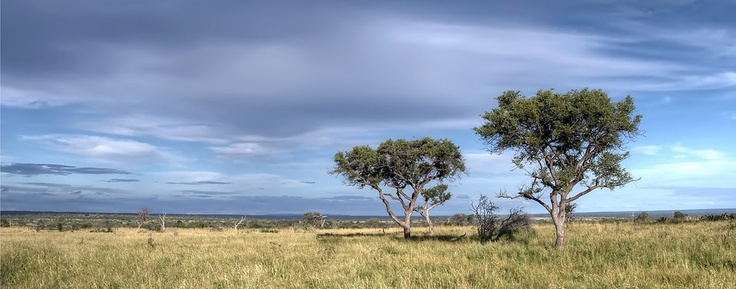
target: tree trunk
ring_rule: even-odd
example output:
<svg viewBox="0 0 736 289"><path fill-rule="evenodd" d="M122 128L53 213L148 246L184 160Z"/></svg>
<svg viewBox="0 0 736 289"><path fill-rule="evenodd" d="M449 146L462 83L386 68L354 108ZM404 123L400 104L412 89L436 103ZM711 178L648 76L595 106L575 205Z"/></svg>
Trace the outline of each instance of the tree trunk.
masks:
<svg viewBox="0 0 736 289"><path fill-rule="evenodd" d="M408 240L411 236L411 215L413 211L413 206L410 205L405 211L404 222L404 238Z"/></svg>
<svg viewBox="0 0 736 289"><path fill-rule="evenodd" d="M429 234L433 234L434 230L433 229L433 224L429 216L429 212L424 212L420 214L425 218L425 219L428 225Z"/></svg>
<svg viewBox="0 0 736 289"><path fill-rule="evenodd" d="M159 217L161 224L161 232L164 232L166 228L165 221L166 214L162 214L164 215L159 215Z"/></svg>
<svg viewBox="0 0 736 289"><path fill-rule="evenodd" d="M555 249L559 250L565 247L565 235L564 231L565 227L564 228L566 217L566 213L563 206L567 203L563 201L560 206L553 206L553 212L551 213L555 228L556 237L555 242Z"/></svg>
<svg viewBox="0 0 736 289"><path fill-rule="evenodd" d="M559 250L563 248L565 244L564 221L564 219L556 219L555 221L554 219L556 237L555 246L556 249Z"/></svg>

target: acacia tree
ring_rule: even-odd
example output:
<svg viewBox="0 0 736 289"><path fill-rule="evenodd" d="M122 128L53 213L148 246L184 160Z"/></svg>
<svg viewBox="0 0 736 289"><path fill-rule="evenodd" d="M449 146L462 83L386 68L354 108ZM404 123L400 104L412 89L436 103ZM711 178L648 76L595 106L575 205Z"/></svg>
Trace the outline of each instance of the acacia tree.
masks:
<svg viewBox="0 0 736 289"><path fill-rule="evenodd" d="M625 140L632 140L640 134L638 128L642 115L634 115L635 106L630 95L620 102L614 102L601 90L586 90L572 90L564 94L555 93L551 90L539 90L535 96L525 97L516 91L507 91L497 98L499 107L480 116L487 122L474 130L485 142L490 153L500 153L508 149L515 151L513 162L518 168L525 170L532 179L530 184L522 186L516 195L501 193L499 197L528 199L540 204L549 212L555 225L556 237L555 246L559 249L565 245L564 226L568 204L597 189L613 189L634 181L631 175L621 167L621 162L630 155L624 148ZM548 196L548 202L543 201Z"/></svg>
<svg viewBox="0 0 736 289"><path fill-rule="evenodd" d="M325 219L327 217L323 216L320 212L307 212L303 214L303 219L306 225L310 226L311 227L318 227L318 225L321 229L324 225Z"/></svg>
<svg viewBox="0 0 736 289"><path fill-rule="evenodd" d="M429 233L432 234L433 232L433 224L430 218L429 214L432 209L438 206L443 204L451 198L451 193L447 192L448 186L445 184L439 184L439 185L429 188L423 191L422 195L424 199L424 204L414 208L415 211L419 212L421 216L423 216L428 224Z"/></svg>
<svg viewBox="0 0 736 289"><path fill-rule="evenodd" d="M429 138L408 141L403 139L393 140L389 139L379 145L376 150L368 146L356 146L351 151L339 152L334 156L335 168L329 173L343 176L346 184L363 188L367 186L377 191L378 195L391 219L403 228L405 238L411 238L411 215L415 211L417 199L423 194L425 186L434 181L453 180L465 171L465 163L458 147L446 139L436 140ZM398 202L404 211L404 219L398 218L392 209L390 200ZM404 191L408 188L410 192Z"/></svg>

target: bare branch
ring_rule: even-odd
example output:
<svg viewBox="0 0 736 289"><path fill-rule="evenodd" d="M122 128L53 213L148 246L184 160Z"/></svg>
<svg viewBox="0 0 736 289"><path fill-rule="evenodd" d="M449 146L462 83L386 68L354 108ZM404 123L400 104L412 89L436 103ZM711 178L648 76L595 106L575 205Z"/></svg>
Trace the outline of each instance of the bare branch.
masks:
<svg viewBox="0 0 736 289"><path fill-rule="evenodd" d="M235 224L234 228L236 232L238 230L238 226L242 224L246 219L246 216L244 216Z"/></svg>
<svg viewBox="0 0 736 289"><path fill-rule="evenodd" d="M159 214L158 218L159 218L161 225L161 232L164 232L166 228L165 222L166 214L165 212L163 215Z"/></svg>
<svg viewBox="0 0 736 289"><path fill-rule="evenodd" d="M400 199L400 198L388 193L384 193L383 195L391 198L391 199L399 201Z"/></svg>
<svg viewBox="0 0 736 289"><path fill-rule="evenodd" d="M498 199L499 198L513 199L522 198L534 201L538 203L544 207L547 211L551 213L552 209L545 203L535 196L521 192L514 196L509 195L505 192L499 192L497 195Z"/></svg>

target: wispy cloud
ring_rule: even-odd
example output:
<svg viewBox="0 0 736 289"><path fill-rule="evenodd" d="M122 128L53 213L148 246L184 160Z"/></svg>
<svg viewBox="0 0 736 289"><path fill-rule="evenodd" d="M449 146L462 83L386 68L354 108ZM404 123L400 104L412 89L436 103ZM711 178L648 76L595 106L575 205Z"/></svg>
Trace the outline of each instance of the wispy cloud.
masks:
<svg viewBox="0 0 736 289"><path fill-rule="evenodd" d="M679 143L671 147L671 151L675 153L675 158L687 158L692 157L705 160L714 160L716 161L726 159L727 157L723 152L711 149L695 149L683 146Z"/></svg>
<svg viewBox="0 0 736 289"><path fill-rule="evenodd" d="M647 146L639 146L635 147L632 149L634 152L638 152L647 155L656 155L660 152L661 148L659 146L649 145Z"/></svg>
<svg viewBox="0 0 736 289"><path fill-rule="evenodd" d="M131 174L128 172L116 169L89 167L78 167L66 165L52 164L22 163L15 163L13 164L0 166L0 170L4 173L26 176L51 175L91 174Z"/></svg>
<svg viewBox="0 0 736 289"><path fill-rule="evenodd" d="M265 146L257 143L248 142L244 143L237 143L226 146L210 147L211 150L220 155L228 157L244 157L264 155L269 155L277 153L279 151L274 149L265 147Z"/></svg>
<svg viewBox="0 0 736 289"><path fill-rule="evenodd" d="M116 179L110 179L105 181L108 182L114 182L112 183L119 182L125 183L128 182L138 182L141 180L135 179L122 179L114 178Z"/></svg>
<svg viewBox="0 0 736 289"><path fill-rule="evenodd" d="M648 187L676 186L681 187L688 186L695 187L734 188L730 172L736 171L736 157L721 151L709 149L695 149L676 144L670 148L669 152L661 152L672 156L669 160L641 167L636 167L631 169L632 174L641 177L640 186Z"/></svg>
<svg viewBox="0 0 736 289"><path fill-rule="evenodd" d="M167 182L167 184L184 185L219 185L230 184L229 182L215 181L195 181L191 182Z"/></svg>
<svg viewBox="0 0 736 289"><path fill-rule="evenodd" d="M22 136L23 140L39 142L50 149L95 160L113 163L144 162L160 162L162 161L175 164L189 160L185 157L181 156L166 149L142 142L97 136L54 134L52 135Z"/></svg>

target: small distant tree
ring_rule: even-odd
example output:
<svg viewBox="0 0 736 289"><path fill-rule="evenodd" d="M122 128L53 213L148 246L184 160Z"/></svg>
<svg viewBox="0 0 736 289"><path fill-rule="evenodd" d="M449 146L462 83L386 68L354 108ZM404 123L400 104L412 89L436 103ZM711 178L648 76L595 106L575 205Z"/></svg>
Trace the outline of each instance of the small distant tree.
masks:
<svg viewBox="0 0 736 289"><path fill-rule="evenodd" d="M547 210L555 226L555 248L562 249L565 243L566 205L597 189L616 189L635 180L620 164L630 155L624 148L625 142L638 136L641 115L634 115L635 106L630 95L620 102L612 102L606 93L600 90L571 90L564 94L555 93L551 90L539 90L535 96L525 97L517 91L507 91L497 98L498 107L480 116L487 122L474 130L487 143L489 152L498 153L508 150L515 151L513 162L517 167L527 172L531 179L530 184L523 186L514 196L503 193L498 197L522 198L536 202Z"/></svg>
<svg viewBox="0 0 736 289"><path fill-rule="evenodd" d="M166 224L165 220L166 216L166 213L162 214L159 214L158 219L159 217L160 223L160 231L163 232L166 230Z"/></svg>
<svg viewBox="0 0 736 289"><path fill-rule="evenodd" d="M472 215L470 215L459 213L453 215L448 219L448 223L453 226L466 226L473 225L475 221L475 216L471 214Z"/></svg>
<svg viewBox="0 0 736 289"><path fill-rule="evenodd" d="M65 219L64 217L60 217L55 220L56 222L56 226L58 231L61 232L63 231Z"/></svg>
<svg viewBox="0 0 736 289"><path fill-rule="evenodd" d="M573 214L576 208L577 208L577 204L573 203L568 203L565 208L566 214L569 223L570 221L571 223L575 221L575 218Z"/></svg>
<svg viewBox="0 0 736 289"><path fill-rule="evenodd" d="M426 186L435 181L453 180L465 171L465 163L458 147L446 139L436 140L428 138L409 141L402 139L394 140L390 139L380 144L377 149L366 146L356 146L351 151L339 152L334 156L335 167L330 173L344 177L346 184L363 188L367 186L378 192L378 197L383 203L391 219L403 228L405 239L411 238L411 217L415 209L418 198L423 195ZM391 206L392 201L397 202L403 208L404 216L403 220L397 217ZM410 192L404 191L408 188Z"/></svg>
<svg viewBox="0 0 736 289"><path fill-rule="evenodd" d="M303 220L307 226L314 227L323 227L325 219L325 216L318 212L307 212L303 214Z"/></svg>
<svg viewBox="0 0 736 289"><path fill-rule="evenodd" d="M36 231L39 232L39 231L44 230L46 225L44 220L43 219L39 219L36 225Z"/></svg>
<svg viewBox="0 0 736 289"><path fill-rule="evenodd" d="M641 212L635 217L633 221L639 223L644 223L649 221L650 219L650 215L646 212Z"/></svg>
<svg viewBox="0 0 736 289"><path fill-rule="evenodd" d="M246 216L242 216L240 220L236 223L234 227L235 231L237 231L239 226L244 222L245 222L246 218Z"/></svg>
<svg viewBox="0 0 736 289"><path fill-rule="evenodd" d="M136 221L139 230L145 222L149 217L150 213L150 211L148 208L144 207L145 208L142 208L137 212Z"/></svg>
<svg viewBox="0 0 736 289"><path fill-rule="evenodd" d="M679 211L675 211L673 214L673 218L676 219L681 219L679 220L685 219L689 216L688 215Z"/></svg>
<svg viewBox="0 0 736 289"><path fill-rule="evenodd" d="M378 218L371 218L367 220L364 223L366 227L371 228L379 228L383 227L382 224L381 220Z"/></svg>
<svg viewBox="0 0 736 289"><path fill-rule="evenodd" d="M428 225L429 234L433 234L434 231L433 224L430 217L430 211L436 207L443 204L451 198L451 193L447 192L448 186L445 184L440 184L431 188L430 188L423 191L422 195L424 199L424 204L416 207L415 210L420 213L420 215L424 217Z"/></svg>

